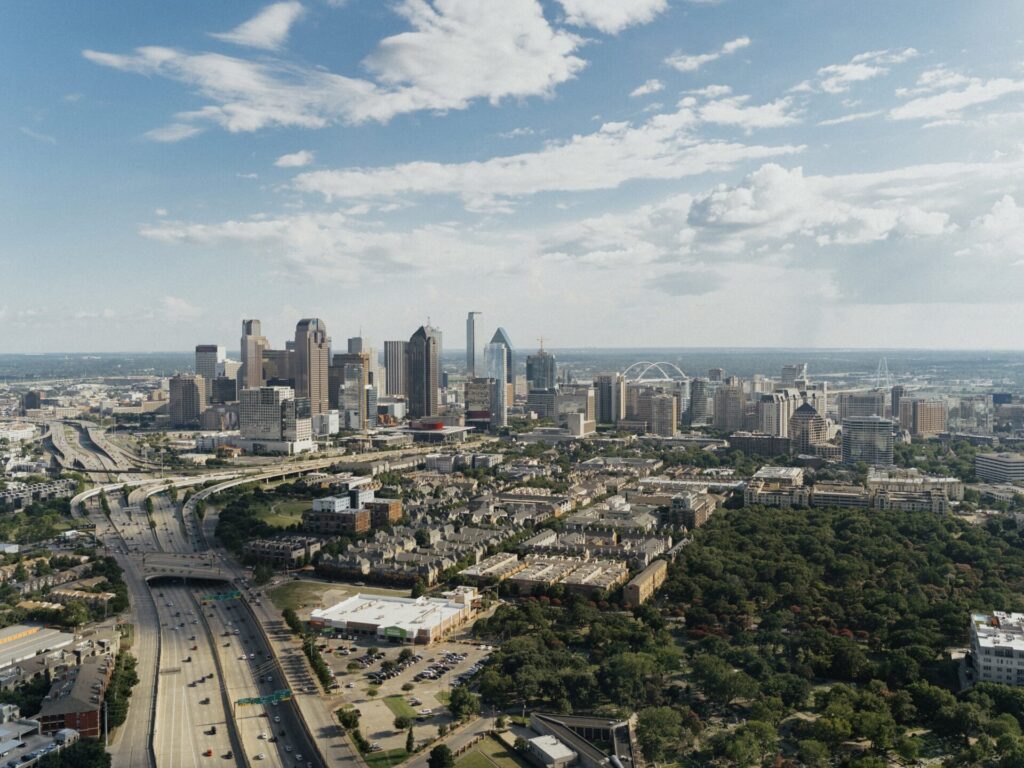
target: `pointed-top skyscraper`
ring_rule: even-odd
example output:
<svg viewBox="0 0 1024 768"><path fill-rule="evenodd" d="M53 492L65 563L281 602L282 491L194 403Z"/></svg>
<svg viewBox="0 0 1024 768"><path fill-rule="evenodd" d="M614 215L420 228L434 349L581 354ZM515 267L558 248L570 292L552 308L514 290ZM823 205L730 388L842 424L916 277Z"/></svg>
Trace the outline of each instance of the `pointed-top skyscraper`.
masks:
<svg viewBox="0 0 1024 768"><path fill-rule="evenodd" d="M328 387L329 383L329 360L330 339L327 335L326 324L320 318L308 318L299 321L296 327L295 338L295 364L294 368L295 392L296 397L309 399L311 416L326 413L329 409Z"/></svg>

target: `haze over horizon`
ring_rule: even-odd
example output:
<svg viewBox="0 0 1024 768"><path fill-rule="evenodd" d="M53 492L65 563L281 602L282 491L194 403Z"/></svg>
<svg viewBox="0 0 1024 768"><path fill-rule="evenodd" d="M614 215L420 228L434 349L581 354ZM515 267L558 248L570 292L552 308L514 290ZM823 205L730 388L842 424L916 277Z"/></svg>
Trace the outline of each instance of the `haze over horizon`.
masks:
<svg viewBox="0 0 1024 768"><path fill-rule="evenodd" d="M813 5L792 0L504 0L300 1L149 6L118 0L101 4L32 3L10 6L0 37L6 82L0 185L0 353L190 350L198 342L236 347L241 317L259 317L274 343L290 338L299 317L323 317L336 344L361 331L375 343L406 338L430 316L452 351L462 345L466 310L480 309L483 327L507 326L518 348L529 349L542 335L552 348L1017 350L1024 316L1024 161L1018 132L1024 120L1023 6L922 1Z"/></svg>

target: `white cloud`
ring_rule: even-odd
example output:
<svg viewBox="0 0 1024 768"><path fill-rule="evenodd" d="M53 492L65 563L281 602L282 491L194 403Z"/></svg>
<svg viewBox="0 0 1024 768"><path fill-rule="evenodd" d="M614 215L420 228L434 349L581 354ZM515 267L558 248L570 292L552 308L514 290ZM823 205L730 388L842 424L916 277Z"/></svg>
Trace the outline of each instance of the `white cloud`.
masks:
<svg viewBox="0 0 1024 768"><path fill-rule="evenodd" d="M195 125L184 123L171 123L171 124L150 130L145 133L146 137L154 141L168 143L174 143L191 137L201 133L203 129Z"/></svg>
<svg viewBox="0 0 1024 768"><path fill-rule="evenodd" d="M187 85L210 103L197 110L177 114L175 123L150 134L156 140L177 140L198 132L201 123L212 122L232 132L246 132L274 126L318 128L337 123L384 122L399 114L424 110L463 109L481 97L495 104L503 99L550 95L556 86L574 77L587 64L573 53L584 41L576 35L550 27L537 0L503 0L500 7L474 0L405 0L395 8L410 24L412 30L382 39L363 64L376 81L344 76L316 68L291 64L275 59L250 60L213 53L192 53L160 46L139 47L129 55L84 50L84 57L97 64L133 73L161 76Z"/></svg>
<svg viewBox="0 0 1024 768"><path fill-rule="evenodd" d="M749 132L756 129L783 127L799 122L799 116L792 111L792 101L788 97L779 99L762 105L748 106L749 96L743 95L712 100L699 107L697 113L702 121L714 124L740 127Z"/></svg>
<svg viewBox="0 0 1024 768"><path fill-rule="evenodd" d="M998 78L987 80L976 78L969 78L965 87L961 87L965 81L957 76L946 77L947 71L942 71L942 77L936 76L923 87L929 91L938 89L939 92L916 97L889 111L889 117L895 120L916 120L955 121L960 119L963 112L970 107L995 101L1005 96L1024 92L1024 80L1016 80L1008 78Z"/></svg>
<svg viewBox="0 0 1024 768"><path fill-rule="evenodd" d="M155 208L154 211L154 215L161 217L165 217L168 215L168 211L164 208Z"/></svg>
<svg viewBox="0 0 1024 768"><path fill-rule="evenodd" d="M664 89L664 85L659 79L649 79L635 89L629 94L631 98L636 98L656 93L661 91Z"/></svg>
<svg viewBox="0 0 1024 768"><path fill-rule="evenodd" d="M27 127L23 126L18 129L22 134L39 142L53 145L57 145L57 139L51 135L39 132Z"/></svg>
<svg viewBox="0 0 1024 768"><path fill-rule="evenodd" d="M840 125L863 120L878 116L884 113L882 110L873 110L847 114L839 117L823 120L817 123L818 126L829 126Z"/></svg>
<svg viewBox="0 0 1024 768"><path fill-rule="evenodd" d="M542 150L479 161L448 164L420 161L378 168L356 168L300 173L294 185L303 191L320 193L329 198L389 197L407 194L459 194L469 207L479 210L495 205L495 197L514 198L543 192L612 189L631 179L676 179L729 168L744 160L783 156L801 151L802 147L790 145L766 146L702 140L694 136L692 131L704 121L749 127L771 124L784 124L788 119L776 105L765 109L713 103L699 107L692 99L684 100L676 112L655 115L638 125L622 122L604 124L594 133L573 136L569 141L549 142Z"/></svg>
<svg viewBox="0 0 1024 768"><path fill-rule="evenodd" d="M300 150L300 151L278 157L274 164L275 166L283 168L297 168L306 166L314 161L314 152L306 150Z"/></svg>
<svg viewBox="0 0 1024 768"><path fill-rule="evenodd" d="M751 41L749 37L744 36L727 42L717 51L705 54L688 55L678 51L664 61L665 63L681 72L695 72L703 65L714 61L725 55L729 55L750 45Z"/></svg>
<svg viewBox="0 0 1024 768"><path fill-rule="evenodd" d="M804 81L791 90L798 92L807 92L819 90L832 94L846 93L855 84L887 74L891 66L901 64L919 55L918 51L913 48L868 51L854 56L848 63L829 65L817 70L818 82Z"/></svg>
<svg viewBox="0 0 1024 768"><path fill-rule="evenodd" d="M566 13L566 23L576 26L593 27L602 32L613 35L632 25L648 23L667 8L667 0L558 0Z"/></svg>
<svg viewBox="0 0 1024 768"><path fill-rule="evenodd" d="M498 137L504 139L511 139L524 137L533 135L537 132L533 128L527 127L518 127L508 131L502 132L498 134Z"/></svg>
<svg viewBox="0 0 1024 768"><path fill-rule="evenodd" d="M174 322L186 320L192 320L200 317L203 313L202 309L179 297L167 295L161 299L161 306L163 310L164 317L168 320Z"/></svg>
<svg viewBox="0 0 1024 768"><path fill-rule="evenodd" d="M211 34L217 39L234 44L274 51L280 49L286 41L292 25L303 15L305 9L300 2L278 2L266 7L255 16L228 32Z"/></svg>

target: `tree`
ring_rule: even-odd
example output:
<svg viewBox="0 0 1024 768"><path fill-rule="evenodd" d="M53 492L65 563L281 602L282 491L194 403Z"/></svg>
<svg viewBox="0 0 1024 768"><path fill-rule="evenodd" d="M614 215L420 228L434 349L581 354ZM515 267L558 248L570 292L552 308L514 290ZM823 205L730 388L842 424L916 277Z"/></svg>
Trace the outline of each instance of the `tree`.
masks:
<svg viewBox="0 0 1024 768"><path fill-rule="evenodd" d="M411 591L411 595L414 599L420 597L426 594L426 587L420 578L416 578L412 585Z"/></svg>
<svg viewBox="0 0 1024 768"><path fill-rule="evenodd" d="M644 756L650 761L662 761L679 747L683 733L681 716L677 710L667 706L645 708L638 712L637 733Z"/></svg>
<svg viewBox="0 0 1024 768"><path fill-rule="evenodd" d="M479 712L479 701L466 685L460 685L452 690L449 701L448 707L453 717L457 720L464 719Z"/></svg>
<svg viewBox="0 0 1024 768"><path fill-rule="evenodd" d="M403 648L400 652L397 658L399 663L403 663L411 660L415 655L412 649L408 648Z"/></svg>
<svg viewBox="0 0 1024 768"><path fill-rule="evenodd" d="M409 728L412 726L412 722L411 718L405 715L400 715L395 717L394 722L394 726L396 730L404 730Z"/></svg>
<svg viewBox="0 0 1024 768"><path fill-rule="evenodd" d="M87 606L83 602L75 600L67 603L64 607L61 618L62 623L66 626L77 627L89 621L90 617Z"/></svg>
<svg viewBox="0 0 1024 768"><path fill-rule="evenodd" d="M274 577L274 572L272 568L265 563L260 563L255 566L253 576L254 583L259 586L267 584Z"/></svg>
<svg viewBox="0 0 1024 768"><path fill-rule="evenodd" d="M353 730L358 728L360 715L359 711L353 707L348 709L342 710L338 713L340 724L347 730Z"/></svg>
<svg viewBox="0 0 1024 768"><path fill-rule="evenodd" d="M451 751L447 746L442 744L435 747L430 752L427 763L429 768L454 768L454 757Z"/></svg>
<svg viewBox="0 0 1024 768"><path fill-rule="evenodd" d="M408 753L411 753L415 751L415 741L413 729L411 726L408 729L407 734L405 748Z"/></svg>

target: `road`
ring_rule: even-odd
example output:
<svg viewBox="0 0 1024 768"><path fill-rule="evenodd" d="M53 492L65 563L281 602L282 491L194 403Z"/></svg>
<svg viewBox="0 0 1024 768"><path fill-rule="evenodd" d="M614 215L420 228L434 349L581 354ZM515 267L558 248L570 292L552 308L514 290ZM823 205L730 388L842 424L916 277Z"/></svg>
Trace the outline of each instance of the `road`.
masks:
<svg viewBox="0 0 1024 768"><path fill-rule="evenodd" d="M486 733L495 727L495 719L490 717L479 717L449 736L444 742L454 753L479 736ZM427 768L430 750L423 750L418 753L408 762L403 764L402 768Z"/></svg>

